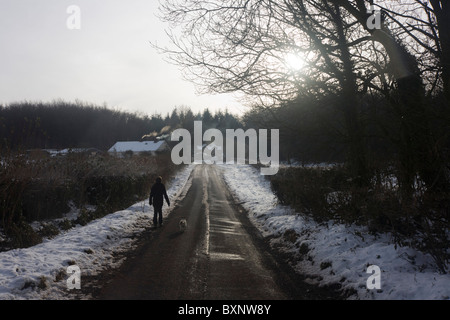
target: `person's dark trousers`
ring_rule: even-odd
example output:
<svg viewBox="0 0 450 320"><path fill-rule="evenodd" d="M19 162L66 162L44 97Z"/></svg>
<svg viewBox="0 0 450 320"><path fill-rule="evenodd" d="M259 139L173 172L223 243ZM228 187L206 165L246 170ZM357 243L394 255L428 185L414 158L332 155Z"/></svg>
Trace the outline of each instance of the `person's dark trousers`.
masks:
<svg viewBox="0 0 450 320"><path fill-rule="evenodd" d="M154 215L153 219L154 225L157 225L158 219L159 217L159 223L161 226L162 222L162 206L154 206Z"/></svg>

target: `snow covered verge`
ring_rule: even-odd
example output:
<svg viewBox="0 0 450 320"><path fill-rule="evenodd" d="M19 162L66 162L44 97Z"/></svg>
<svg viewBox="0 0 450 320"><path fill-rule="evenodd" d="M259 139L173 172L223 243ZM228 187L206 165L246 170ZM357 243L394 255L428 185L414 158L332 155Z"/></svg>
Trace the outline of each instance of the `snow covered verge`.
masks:
<svg viewBox="0 0 450 320"><path fill-rule="evenodd" d="M348 226L331 221L325 224L318 224L304 215L298 214L288 207L279 205L267 179L256 169L247 165L222 165L226 182L236 197L248 211L252 222L260 229L264 236L271 236L273 244L279 246L296 257L294 267L298 272L308 276L308 281L321 285L340 284L343 290L354 292L350 299L411 300L450 300L450 274L440 274L434 266L432 257L411 248L396 246L389 234L373 236L364 228L356 226ZM378 277L370 266L377 266L381 272Z"/></svg>
<svg viewBox="0 0 450 320"><path fill-rule="evenodd" d="M75 274L68 267L75 264L81 272L80 283L82 287L83 276L96 275L107 267L113 267L122 261L117 261L117 254L132 249L135 236L145 230L151 223L153 214L147 201L142 201L125 210L113 213L92 222L84 226L78 226L60 234L54 238L47 240L40 244L26 249L16 249L0 253L0 300L35 300L48 299L52 300L71 299L79 296L79 290L74 289L68 290L68 279L73 279L69 286L76 284ZM180 199L185 196L181 194L185 185L189 183L189 177L193 166L187 166L171 182L167 191L173 205ZM163 206L163 215L166 216L170 213L171 207Z"/></svg>
<svg viewBox="0 0 450 320"><path fill-rule="evenodd" d="M396 247L389 234L370 236L364 228L330 222L326 224L318 224L288 207L279 205L268 180L261 176L259 170L247 165L220 165L227 183L235 196L249 212L250 218L263 234L271 238L274 245L284 249L295 257L295 267L299 272L308 276L310 281L319 285L340 284L344 290L354 290L353 299L420 299L437 300L450 299L450 275L441 275L433 265L433 258L407 247ZM122 262L117 260L117 254L131 249L135 243L135 236L143 232L150 224L152 212L147 201L142 201L125 210L113 213L86 225L74 228L31 248L12 250L0 253L0 300L50 299L55 300L80 298L82 290L68 290L68 284L66 280L70 274L66 269L71 265L77 265L81 272L81 287L83 287L83 276L95 275ZM168 193L173 206L164 208L163 215L167 216L174 205L185 196L181 193L190 182L189 176L194 166L185 167L171 183ZM367 272L370 265L377 265L380 269L380 289L367 289L367 282L373 274Z"/></svg>

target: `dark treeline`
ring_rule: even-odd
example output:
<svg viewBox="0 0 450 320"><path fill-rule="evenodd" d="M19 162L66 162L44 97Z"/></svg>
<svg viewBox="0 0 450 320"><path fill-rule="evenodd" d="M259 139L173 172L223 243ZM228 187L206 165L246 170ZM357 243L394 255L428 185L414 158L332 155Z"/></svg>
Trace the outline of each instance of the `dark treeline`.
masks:
<svg viewBox="0 0 450 320"><path fill-rule="evenodd" d="M160 114L145 115L109 109L105 106L98 106L81 102L72 102L56 101L51 103L35 102L19 102L0 107L0 148L12 150L41 148L50 149L77 148L97 148L101 150L108 150L116 141L138 141L158 134L164 129L172 130L178 127L188 128L193 127L193 121L202 119L204 128L214 127L219 128L232 128L240 126L239 119L226 110L212 113L207 109L195 115L189 107L181 107L175 108L164 116Z"/></svg>
<svg viewBox="0 0 450 320"><path fill-rule="evenodd" d="M287 161L296 160L305 163L331 162L342 163L347 161L351 142L344 124L344 115L337 102L338 98L334 95L329 97L325 96L319 99L309 99L305 97L300 97L290 102L285 103L276 108L267 108L259 106L255 106L244 115L243 120L247 127L258 128L275 128L280 130L280 158ZM370 168L393 166L399 165L401 149L406 147L401 139L401 123L403 116L398 110L398 102L395 98L395 90L393 90L391 99L387 99L381 95L375 94L367 94L361 98L361 103L358 109L358 118L362 125L362 136ZM448 159L450 152L449 126L450 112L444 99L440 95L427 98L426 104L429 111L430 130L429 135L439 142L442 157Z"/></svg>

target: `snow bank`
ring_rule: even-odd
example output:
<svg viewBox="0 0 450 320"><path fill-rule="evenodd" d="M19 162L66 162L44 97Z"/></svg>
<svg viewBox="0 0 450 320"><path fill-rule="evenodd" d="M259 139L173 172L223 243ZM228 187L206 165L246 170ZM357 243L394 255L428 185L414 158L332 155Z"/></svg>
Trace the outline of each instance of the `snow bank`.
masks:
<svg viewBox="0 0 450 320"><path fill-rule="evenodd" d="M236 197L249 212L251 220L262 232L264 236L277 236L271 241L281 243L285 249L298 258L295 267L297 271L308 276L310 282L325 285L338 283L345 289L355 292L352 296L353 299L450 299L450 275L439 274L430 256L408 247L397 247L389 234L374 236L369 235L366 229L361 227L344 225L331 221L325 224L319 224L285 206L279 205L271 189L270 182L253 167L246 165L223 165L225 180ZM372 273L366 273L372 264L380 268L380 289L371 289L373 282Z"/></svg>

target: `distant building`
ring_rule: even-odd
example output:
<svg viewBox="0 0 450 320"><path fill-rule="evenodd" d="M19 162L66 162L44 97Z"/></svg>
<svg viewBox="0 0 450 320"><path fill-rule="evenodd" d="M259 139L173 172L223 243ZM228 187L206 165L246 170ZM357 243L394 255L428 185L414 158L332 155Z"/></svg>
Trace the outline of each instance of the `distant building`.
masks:
<svg viewBox="0 0 450 320"><path fill-rule="evenodd" d="M153 155L157 153L166 151L170 150L169 146L166 141L162 140L157 141L133 141L117 142L107 151L110 153L115 154L119 156L124 156L128 154L137 154L148 153Z"/></svg>

